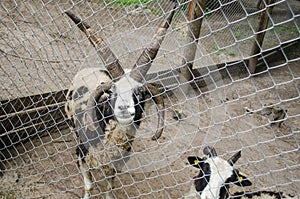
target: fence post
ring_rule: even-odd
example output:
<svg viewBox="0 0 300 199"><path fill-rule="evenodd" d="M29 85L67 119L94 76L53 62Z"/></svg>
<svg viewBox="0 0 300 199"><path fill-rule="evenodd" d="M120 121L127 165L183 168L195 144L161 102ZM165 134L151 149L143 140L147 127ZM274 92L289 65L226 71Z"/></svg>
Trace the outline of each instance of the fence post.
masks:
<svg viewBox="0 0 300 199"><path fill-rule="evenodd" d="M256 35L255 40L252 47L251 53L251 57L249 60L249 70L251 74L255 73L256 65L257 65L258 57L257 55L260 53L260 49L262 48L264 37L266 32L264 31L266 30L268 26L269 19L268 12L270 15L272 14L273 6L268 6L271 4L275 3L276 0L259 0L259 2L257 5L258 9L264 9L266 6L267 4L267 7L261 14L259 18L259 25L257 30L258 34Z"/></svg>
<svg viewBox="0 0 300 199"><path fill-rule="evenodd" d="M188 25L187 40L186 40L188 44L185 48L184 50L184 54L182 62L183 67L180 70L181 73L180 78L180 82L185 82L186 80L189 81L193 79L192 70L193 64L195 57L197 46L198 41L204 13L206 0L193 0L190 2L188 14L188 19L190 23Z"/></svg>

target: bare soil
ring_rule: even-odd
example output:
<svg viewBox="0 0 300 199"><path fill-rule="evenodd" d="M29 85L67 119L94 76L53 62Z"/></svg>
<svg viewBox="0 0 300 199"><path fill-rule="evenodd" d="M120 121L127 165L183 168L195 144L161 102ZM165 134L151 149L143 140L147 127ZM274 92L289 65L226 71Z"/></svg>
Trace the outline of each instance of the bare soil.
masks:
<svg viewBox="0 0 300 199"><path fill-rule="evenodd" d="M138 136L134 144L134 152L126 170L117 175L117 187L113 192L117 198L178 198L188 191L192 183L192 179L198 171L187 164L186 158L190 155L202 156L202 148L207 145L212 145L222 157L227 158L238 150L242 150L242 156L236 166L249 176L254 185L245 189L233 187L232 192L239 190L253 191L262 190L282 191L295 196L300 194L300 157L299 153L300 127L299 121L300 111L299 89L300 85L300 50L297 48L283 60L276 60L268 63L268 70L250 78L248 71L236 77L227 76L216 82L219 87L215 90L215 85L208 85L205 90L192 90L184 97L175 89L165 93L166 111L166 128L161 138L156 142L149 140L154 131L155 111L152 103L147 103L147 111ZM160 15L169 9L169 4L154 3L141 11L137 8L106 4L101 1L71 3L67 1L42 2L2 1L0 9L1 19L0 27L1 99L7 99L69 88L75 74L82 68L102 65L94 50L79 30L62 14L64 10L71 9L101 30L103 35L126 68L130 68L143 48L154 34L161 19ZM76 163L75 149L78 142L74 133L67 129L59 131L54 127L50 133L37 136L17 147L19 155L5 161L6 169L0 179L0 198L78 198L83 196L83 180ZM233 12L228 11L231 21L230 26L220 13L210 15L205 18L200 44L196 57L195 68L248 58L253 40L251 26L255 27L256 15L244 18L240 7ZM287 41L299 38L299 2L293 0L280 3L274 9L274 23L288 21L267 32L264 48L269 49ZM150 72L180 68L186 27L182 15L178 14ZM94 173L97 182L93 192L96 198L102 198L105 191L105 182L99 173ZM176 108L183 110L183 118L179 121L173 117ZM250 9L254 10L257 1L243 2ZM279 109L285 113L282 121L275 120ZM212 71L210 77L221 75Z"/></svg>

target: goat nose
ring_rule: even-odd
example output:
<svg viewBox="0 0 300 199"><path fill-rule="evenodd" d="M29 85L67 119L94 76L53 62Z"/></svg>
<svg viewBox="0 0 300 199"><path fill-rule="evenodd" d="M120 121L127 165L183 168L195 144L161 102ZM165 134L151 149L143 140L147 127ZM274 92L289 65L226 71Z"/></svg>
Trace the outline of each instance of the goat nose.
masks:
<svg viewBox="0 0 300 199"><path fill-rule="evenodd" d="M123 106L118 106L118 108L122 111L126 110L130 107L127 105L121 105Z"/></svg>

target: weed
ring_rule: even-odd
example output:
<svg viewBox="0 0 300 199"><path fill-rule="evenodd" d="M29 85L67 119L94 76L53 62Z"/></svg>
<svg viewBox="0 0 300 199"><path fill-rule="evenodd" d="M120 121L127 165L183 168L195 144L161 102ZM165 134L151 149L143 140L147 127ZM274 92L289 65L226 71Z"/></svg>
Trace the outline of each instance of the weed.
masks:
<svg viewBox="0 0 300 199"><path fill-rule="evenodd" d="M211 11L212 11L210 8L206 7L204 11L204 17L207 18L211 15Z"/></svg>
<svg viewBox="0 0 300 199"><path fill-rule="evenodd" d="M155 15L159 16L162 15L162 11L158 9L153 9L155 8L151 9L151 12Z"/></svg>
<svg viewBox="0 0 300 199"><path fill-rule="evenodd" d="M117 3L125 5L135 5L143 3L146 3L152 0L108 0L111 2Z"/></svg>
<svg viewBox="0 0 300 199"><path fill-rule="evenodd" d="M235 37L236 39L240 39L241 38L241 34L242 33L239 32L235 33Z"/></svg>
<svg viewBox="0 0 300 199"><path fill-rule="evenodd" d="M298 33L299 31L300 30L296 27L292 25L285 25L281 26L275 27L275 31L276 30L279 32L288 32L294 34L294 33Z"/></svg>
<svg viewBox="0 0 300 199"><path fill-rule="evenodd" d="M232 51L230 53L229 51L229 56L234 57L236 56L236 53Z"/></svg>

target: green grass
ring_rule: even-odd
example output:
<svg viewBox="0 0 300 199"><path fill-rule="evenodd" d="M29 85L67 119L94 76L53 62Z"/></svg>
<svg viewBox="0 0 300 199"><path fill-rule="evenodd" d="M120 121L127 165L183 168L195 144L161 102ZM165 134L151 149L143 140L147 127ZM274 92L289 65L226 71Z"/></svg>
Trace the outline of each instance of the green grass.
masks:
<svg viewBox="0 0 300 199"><path fill-rule="evenodd" d="M213 13L209 13L212 11L210 8L206 7L204 11L204 17L207 18Z"/></svg>
<svg viewBox="0 0 300 199"><path fill-rule="evenodd" d="M235 57L236 55L236 53L232 51L231 50L228 54L230 55L228 56Z"/></svg>
<svg viewBox="0 0 300 199"><path fill-rule="evenodd" d="M219 48L216 46L214 46L213 49L216 55L218 55L218 56L222 54L222 53L230 56L233 57L237 56L237 53L233 51L229 51L228 49L220 48Z"/></svg>
<svg viewBox="0 0 300 199"><path fill-rule="evenodd" d="M151 2L155 2L159 0L106 0L106 1L117 4L121 4L127 6L134 5L145 4ZM158 15L162 15L162 11L158 9L152 8L149 7L149 8L153 14ZM145 5L144 6L143 8L147 8L149 6Z"/></svg>
<svg viewBox="0 0 300 199"><path fill-rule="evenodd" d="M290 25L292 26L285 25L276 27L274 27L278 29L278 31L283 32L287 31L294 32L298 32L299 31L297 27Z"/></svg>
<svg viewBox="0 0 300 199"><path fill-rule="evenodd" d="M135 5L143 3L146 3L152 0L110 0L110 2L113 2L125 5Z"/></svg>
<svg viewBox="0 0 300 199"><path fill-rule="evenodd" d="M153 9L155 8L151 9L151 12L155 15L159 16L163 14L161 10L157 9Z"/></svg>
<svg viewBox="0 0 300 199"><path fill-rule="evenodd" d="M241 33L240 32L236 32L235 34L235 38L238 39L242 38L241 37Z"/></svg>

